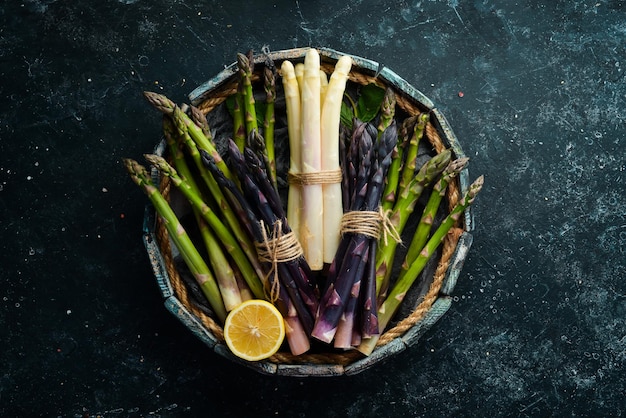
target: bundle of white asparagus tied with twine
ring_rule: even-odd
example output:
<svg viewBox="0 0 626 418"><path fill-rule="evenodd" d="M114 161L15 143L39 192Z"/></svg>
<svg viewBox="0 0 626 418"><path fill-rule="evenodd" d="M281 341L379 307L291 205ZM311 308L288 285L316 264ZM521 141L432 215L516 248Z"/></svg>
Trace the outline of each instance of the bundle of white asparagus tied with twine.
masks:
<svg viewBox="0 0 626 418"><path fill-rule="evenodd" d="M450 185L469 160L456 157L452 149L431 150L423 140L429 129L429 113L398 110L395 89L372 82L348 90L354 60L348 55L339 56L332 68L322 66L317 49L309 48L302 62L264 60L261 77L254 77L254 54L238 54L237 87L222 100L231 118L229 133L215 135L209 125L210 113L190 105L179 106L161 94L145 92L146 99L163 114L163 126L169 152L168 158L149 155L148 161L182 193L194 211L194 223L183 225L158 185L153 184L147 170L134 160L125 159L127 170L149 196L218 324L223 324L230 312L247 300L268 300L277 308L285 323L287 348L296 357L310 351L313 344L371 354L414 283L424 279L421 273L479 192L483 182L482 175L446 209L443 204ZM286 141L275 140L277 119L286 121ZM288 152L287 164L277 164L276 153ZM264 99L259 101L258 84L263 84ZM190 228L201 232L198 239L187 233ZM282 91L283 105L279 110L277 96ZM404 232L412 221L411 236Z"/></svg>

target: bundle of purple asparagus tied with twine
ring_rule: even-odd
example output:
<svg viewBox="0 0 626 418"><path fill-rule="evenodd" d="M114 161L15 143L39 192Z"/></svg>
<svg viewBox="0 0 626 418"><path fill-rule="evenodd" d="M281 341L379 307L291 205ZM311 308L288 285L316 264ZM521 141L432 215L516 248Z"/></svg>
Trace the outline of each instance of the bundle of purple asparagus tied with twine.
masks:
<svg viewBox="0 0 626 418"><path fill-rule="evenodd" d="M428 280L422 273L447 237L462 221L461 216L482 188L483 176L478 177L456 201L446 199L457 175L467 166L468 158L457 158L452 149L434 149L425 139L433 129L428 111L409 112L398 104L397 90L371 77L367 83L353 77L353 59L347 55L340 56L332 66L321 62L317 49L309 48L301 61L282 60L278 65L266 55L259 71L252 53L238 55L234 87L223 93L220 103L228 116L227 128L213 129L209 122L213 114L192 105L178 105L162 94L144 92L147 101L162 114L163 131L167 147L166 156L146 155L147 161L178 190L191 209L189 219L183 222L160 184L155 184L147 169L131 158L124 163L132 179L145 190L192 277L203 303L209 307L209 317L222 327L231 313L248 300L269 300L278 310L286 327L284 350L297 357L312 352L342 352L348 349L366 356L372 353L415 283ZM258 327L250 327L251 339L264 340Z"/></svg>

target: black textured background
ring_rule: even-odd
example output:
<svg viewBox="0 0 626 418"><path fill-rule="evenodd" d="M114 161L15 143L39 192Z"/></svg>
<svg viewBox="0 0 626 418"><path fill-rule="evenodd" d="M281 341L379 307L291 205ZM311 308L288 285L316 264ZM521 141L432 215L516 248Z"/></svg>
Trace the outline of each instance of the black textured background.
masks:
<svg viewBox="0 0 626 418"><path fill-rule="evenodd" d="M209 417L274 416L294 417L475 416L620 416L624 414L626 338L626 219L624 134L626 114L626 4L616 0L580 1L353 1L345 4L330 1L220 2L163 0L73 1L30 0L5 2L0 5L0 411L3 416ZM351 378L329 379L272 378L229 363L205 347L165 310L140 238L145 198L127 177L119 160L151 151L159 136L160 118L141 97L142 90L156 90L181 103L192 90L250 48L259 51L265 45L274 50L305 46L325 46L380 61L428 96L447 117L470 160L470 178L485 174L486 185L473 208L477 223L474 243L455 291L456 303L417 345L382 365Z"/></svg>

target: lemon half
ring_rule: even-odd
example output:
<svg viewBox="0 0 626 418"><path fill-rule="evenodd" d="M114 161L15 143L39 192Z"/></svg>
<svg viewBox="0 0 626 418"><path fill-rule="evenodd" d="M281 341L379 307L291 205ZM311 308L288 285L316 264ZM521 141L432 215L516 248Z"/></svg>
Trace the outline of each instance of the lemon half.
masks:
<svg viewBox="0 0 626 418"><path fill-rule="evenodd" d="M244 302L228 313L224 327L224 337L227 345L235 356L250 361L256 361L268 358L278 351L285 337L285 330L284 319L276 307L268 301L257 299L253 299Z"/></svg>

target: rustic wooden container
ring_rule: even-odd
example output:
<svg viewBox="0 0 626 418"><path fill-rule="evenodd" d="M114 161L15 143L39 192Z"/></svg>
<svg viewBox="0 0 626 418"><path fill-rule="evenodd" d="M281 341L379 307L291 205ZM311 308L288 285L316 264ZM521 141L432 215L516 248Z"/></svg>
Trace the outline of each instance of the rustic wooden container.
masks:
<svg viewBox="0 0 626 418"><path fill-rule="evenodd" d="M167 309L210 348L230 361L237 362L267 375L300 376L326 376L353 375L371 367L416 344L422 335L449 309L452 300L451 295L472 242L473 219L470 209L466 210L460 224L453 228L423 274L428 275L421 291L409 294L395 321L385 330L372 354L366 357L355 350L345 351L317 345L308 353L296 356L280 351L269 359L258 362L247 362L232 355L224 341L222 327L213 319L209 310L194 298L188 281L183 280L184 274L176 260L177 251L171 244L164 227L156 216L153 207L148 204L145 215L143 240ZM410 116L422 112L430 112L430 120L419 152L427 157L448 148L452 149L455 159L465 156L457 139L444 116L427 97L391 70L371 60L351 55L354 61L347 88L353 88L370 83L393 88L396 94L398 110ZM222 134L231 136L232 128L223 116L226 98L236 91L237 67L234 62L214 77L191 92L189 96L190 102L206 114L212 128L217 131L216 139ZM259 79L266 57L270 57L279 69L282 60L303 61L307 47L271 52L255 56L255 80ZM469 176L466 168L448 188L444 211L448 211L469 187ZM327 48L318 48L324 70L330 74L336 61L343 53ZM159 179L155 170L152 175L161 182L161 189L178 213L184 212L184 206L170 189L166 178ZM280 147L279 130L287 131L283 123L282 129L279 113L282 90L281 81L277 78L277 151L286 152L287 146ZM164 155L165 145L163 140L155 149L155 153ZM279 163L279 171L284 177L287 167ZM254 91L262 92L262 86L256 82Z"/></svg>

